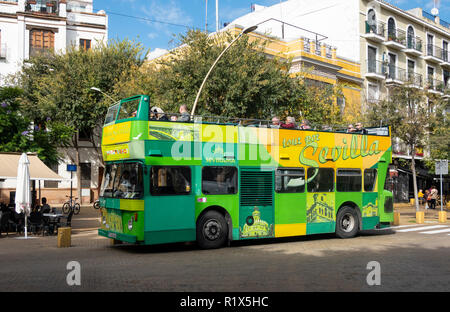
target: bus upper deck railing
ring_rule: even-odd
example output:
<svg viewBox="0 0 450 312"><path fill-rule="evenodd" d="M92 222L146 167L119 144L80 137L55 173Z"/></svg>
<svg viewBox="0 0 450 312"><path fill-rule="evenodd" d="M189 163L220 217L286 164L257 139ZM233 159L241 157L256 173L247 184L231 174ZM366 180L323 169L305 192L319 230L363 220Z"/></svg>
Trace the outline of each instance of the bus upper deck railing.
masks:
<svg viewBox="0 0 450 312"><path fill-rule="evenodd" d="M190 116L190 121L178 121L184 115L177 113L160 113L159 119L155 118L150 118L150 121L152 121L182 123L196 123L216 125L231 126L253 127L260 128L277 128L284 129L281 127L274 127L271 120L231 117L227 117L210 115L200 115ZM312 131L325 132L348 133L353 133L357 134L361 132L348 132L346 127L341 126L343 125L335 126L309 124L309 128L303 128L296 124L296 127L287 130L297 130ZM369 127L365 128L364 134L382 136L389 136L389 126L379 126L377 127Z"/></svg>

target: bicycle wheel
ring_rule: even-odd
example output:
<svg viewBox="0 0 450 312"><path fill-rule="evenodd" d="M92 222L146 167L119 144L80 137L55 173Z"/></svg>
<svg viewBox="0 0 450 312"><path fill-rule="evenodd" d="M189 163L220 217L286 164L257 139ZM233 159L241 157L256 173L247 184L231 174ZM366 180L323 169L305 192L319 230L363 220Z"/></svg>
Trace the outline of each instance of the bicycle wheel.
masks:
<svg viewBox="0 0 450 312"><path fill-rule="evenodd" d="M70 212L71 208L69 203L67 202L63 204L62 210L63 214L68 214Z"/></svg>
<svg viewBox="0 0 450 312"><path fill-rule="evenodd" d="M74 214L77 215L81 212L80 211L81 207L79 203L75 203L74 208Z"/></svg>

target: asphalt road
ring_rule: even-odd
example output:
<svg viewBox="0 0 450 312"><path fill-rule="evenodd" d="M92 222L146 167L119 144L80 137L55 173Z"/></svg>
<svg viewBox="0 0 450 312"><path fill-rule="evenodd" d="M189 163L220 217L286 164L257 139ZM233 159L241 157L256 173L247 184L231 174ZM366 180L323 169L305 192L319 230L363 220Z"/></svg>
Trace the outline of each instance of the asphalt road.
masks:
<svg viewBox="0 0 450 312"><path fill-rule="evenodd" d="M0 291L133 291L242 292L365 291L449 291L450 284L450 232L443 232L450 227L430 228L430 231L443 231L435 234L423 234L424 230L402 231L410 227L378 231L367 231L352 239L342 240L330 235L323 235L248 243L234 242L231 247L214 250L199 250L195 244L175 244L155 246L111 246L108 239L97 236L95 228L98 223L95 213L84 212L75 217L71 248L57 248L56 237L40 237L27 240L20 240L13 237L0 237ZM73 260L80 264L79 276L81 285L68 286L67 276L74 277L74 267L66 267ZM368 263L374 261L379 263L379 285L368 286L367 279L374 280L373 267L368 268ZM437 224L427 224L428 228Z"/></svg>

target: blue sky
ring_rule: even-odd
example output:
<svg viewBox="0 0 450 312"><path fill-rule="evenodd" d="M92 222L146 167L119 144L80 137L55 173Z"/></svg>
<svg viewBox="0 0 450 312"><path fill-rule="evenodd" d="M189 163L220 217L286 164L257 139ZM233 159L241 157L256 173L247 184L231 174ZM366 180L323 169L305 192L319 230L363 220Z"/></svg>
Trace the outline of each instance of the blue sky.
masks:
<svg viewBox="0 0 450 312"><path fill-rule="evenodd" d="M205 29L205 6L206 0L94 0L94 12L102 9L109 13L109 37L123 39L137 39L142 42L147 49L170 49L176 45L171 41L174 34L186 32L187 27ZM237 18L250 12L252 3L268 6L279 3L281 0L219 0L220 14L220 25L226 22L230 22ZM434 5L434 0L387 0L391 3L405 10L418 7L430 12ZM215 31L215 0L208 0L208 27L209 31ZM450 0L439 0L440 18L450 22ZM150 21L161 21L169 24L153 22ZM142 18L141 19L128 17L124 15Z"/></svg>

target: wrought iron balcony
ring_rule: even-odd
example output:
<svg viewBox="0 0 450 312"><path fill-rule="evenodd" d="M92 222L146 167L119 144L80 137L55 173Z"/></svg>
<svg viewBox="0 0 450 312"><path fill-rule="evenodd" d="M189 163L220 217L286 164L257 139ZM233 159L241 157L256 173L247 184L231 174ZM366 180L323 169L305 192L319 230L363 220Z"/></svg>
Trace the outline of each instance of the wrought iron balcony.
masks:
<svg viewBox="0 0 450 312"><path fill-rule="evenodd" d="M30 57L34 57L44 55L52 54L54 53L53 49L48 48L36 47L30 47L29 55Z"/></svg>
<svg viewBox="0 0 450 312"><path fill-rule="evenodd" d="M444 93L445 87L444 82L439 80L437 80L431 77L430 76L427 80L427 89L430 91L434 91L442 93Z"/></svg>
<svg viewBox="0 0 450 312"><path fill-rule="evenodd" d="M423 47L422 40L418 37L407 37L406 42L406 48L403 50L404 52L416 55L421 55L423 52Z"/></svg>
<svg viewBox="0 0 450 312"><path fill-rule="evenodd" d="M397 47L402 48L406 46L406 32L402 30L398 29L389 29L388 31L386 45L390 45L394 47Z"/></svg>
<svg viewBox="0 0 450 312"><path fill-rule="evenodd" d="M441 47L430 44L427 45L426 57L425 57L427 60L441 62L448 62L449 58L449 51L447 50L442 49Z"/></svg>
<svg viewBox="0 0 450 312"><path fill-rule="evenodd" d="M388 70L387 74L387 78L386 83L399 83L401 84L408 81L408 78L406 70L395 66L390 64L386 66Z"/></svg>
<svg viewBox="0 0 450 312"><path fill-rule="evenodd" d="M422 75L411 71L407 71L406 74L406 81L412 86L421 88L423 85L423 80Z"/></svg>
<svg viewBox="0 0 450 312"><path fill-rule="evenodd" d="M58 15L59 4L59 0L27 0L25 7L25 12L38 13L56 15Z"/></svg>
<svg viewBox="0 0 450 312"><path fill-rule="evenodd" d="M385 23L381 22L372 22L366 21L365 24L365 36L367 39L371 39L375 41L381 42L385 40L386 28L386 27Z"/></svg>
<svg viewBox="0 0 450 312"><path fill-rule="evenodd" d="M367 60L367 70L366 75L365 73L366 78L371 78L381 80L385 79L387 75L389 70L388 67L388 63L380 61L374 60Z"/></svg>

